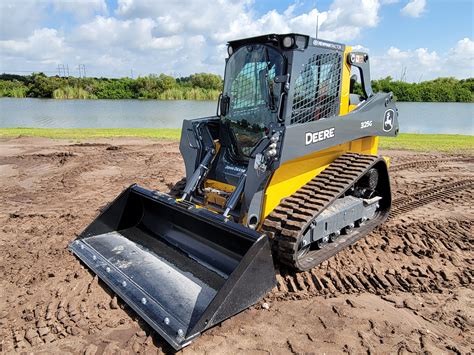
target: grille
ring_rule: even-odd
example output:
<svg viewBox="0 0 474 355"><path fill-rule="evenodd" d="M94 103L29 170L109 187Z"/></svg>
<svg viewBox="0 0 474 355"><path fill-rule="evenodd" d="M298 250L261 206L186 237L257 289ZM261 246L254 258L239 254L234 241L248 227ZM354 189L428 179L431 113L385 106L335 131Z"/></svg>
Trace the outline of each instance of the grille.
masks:
<svg viewBox="0 0 474 355"><path fill-rule="evenodd" d="M327 53L323 54L313 55L300 73L295 82L294 96L292 109L291 124L303 123L337 115L338 113L340 91L342 56L338 53Z"/></svg>

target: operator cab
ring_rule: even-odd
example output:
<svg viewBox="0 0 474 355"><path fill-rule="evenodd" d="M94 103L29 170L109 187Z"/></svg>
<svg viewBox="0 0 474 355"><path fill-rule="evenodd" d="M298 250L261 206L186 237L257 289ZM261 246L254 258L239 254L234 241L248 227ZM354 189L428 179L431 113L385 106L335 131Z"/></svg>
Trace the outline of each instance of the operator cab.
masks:
<svg viewBox="0 0 474 355"><path fill-rule="evenodd" d="M227 61L224 83L224 88L221 100L221 124L225 132L224 137L228 137L228 146L233 157L238 161L248 161L254 148L261 139L268 135L270 125L278 123L277 111L280 101L281 85L276 85L275 78L284 74L286 70L284 56L276 49L264 44L257 44L243 45L234 52Z"/></svg>
<svg viewBox="0 0 474 355"><path fill-rule="evenodd" d="M261 140L269 137L274 128L316 120L338 115L340 98L344 45L320 40L313 40L308 36L297 34L269 35L262 36L229 42L224 79L224 87L218 103L220 150L210 171L209 178L235 186L241 175L240 171L246 171L249 161L256 156L254 152Z"/></svg>

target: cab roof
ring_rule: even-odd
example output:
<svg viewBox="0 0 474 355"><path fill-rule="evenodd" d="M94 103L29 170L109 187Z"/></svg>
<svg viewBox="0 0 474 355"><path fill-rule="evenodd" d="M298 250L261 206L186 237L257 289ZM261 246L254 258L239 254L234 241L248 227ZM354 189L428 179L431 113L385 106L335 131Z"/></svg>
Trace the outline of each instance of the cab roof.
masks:
<svg viewBox="0 0 474 355"><path fill-rule="evenodd" d="M299 49L304 49L308 47L308 45L318 46L343 51L346 45L339 43L320 39L297 33L278 34L272 33L274 34L268 34L252 37L234 40L228 42L228 46L232 46L234 50L244 45L251 44L267 44L272 45L284 50ZM283 39L290 36L293 40L293 45L288 47L283 45Z"/></svg>

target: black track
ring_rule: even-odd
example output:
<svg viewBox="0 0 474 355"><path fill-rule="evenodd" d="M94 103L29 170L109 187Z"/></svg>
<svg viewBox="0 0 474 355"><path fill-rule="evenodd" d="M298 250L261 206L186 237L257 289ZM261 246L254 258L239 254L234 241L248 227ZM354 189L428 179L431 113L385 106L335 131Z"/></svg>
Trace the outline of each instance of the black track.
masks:
<svg viewBox="0 0 474 355"><path fill-rule="evenodd" d="M273 237L273 245L279 261L289 266L301 271L307 270L317 265L358 240L367 234L388 217L391 200L387 169L385 162L381 157L351 153L346 153L337 159L318 175L292 195L281 202L264 221L262 229ZM301 255L299 246L305 232L311 223L318 215L338 198L342 196L372 167L376 167L381 175L377 191L382 198L376 217L368 221L348 234L338 237L334 242L323 244L320 249L310 250Z"/></svg>

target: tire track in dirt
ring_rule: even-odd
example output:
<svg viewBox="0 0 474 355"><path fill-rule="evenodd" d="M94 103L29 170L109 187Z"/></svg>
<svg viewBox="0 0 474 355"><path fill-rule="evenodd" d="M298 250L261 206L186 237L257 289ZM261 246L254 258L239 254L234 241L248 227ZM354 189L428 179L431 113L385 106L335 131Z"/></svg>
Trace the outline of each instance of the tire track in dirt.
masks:
<svg viewBox="0 0 474 355"><path fill-rule="evenodd" d="M306 272L296 273L280 266L277 275L278 285L268 299L300 299L323 295L336 296L340 294L367 292L378 294L386 294L394 291L411 292L440 292L454 287L471 285L474 279L474 258L469 254L474 245L474 239L471 235L474 221L451 221L449 222L436 222L397 224L372 233L363 240L315 268Z"/></svg>
<svg viewBox="0 0 474 355"><path fill-rule="evenodd" d="M98 280L97 276L94 277L87 272L81 270L68 275L67 287L59 287L51 297L43 302L38 302L34 308L28 308L21 314L24 322L21 326L12 328L11 333L14 347L18 350L23 350L40 345L46 344L70 337L92 335L105 329L114 329L121 325L133 323L132 315L121 312L119 308L125 309L123 304L119 302L109 289Z"/></svg>
<svg viewBox="0 0 474 355"><path fill-rule="evenodd" d="M452 197L454 193L464 190L471 189L474 185L474 179L464 179L448 183L443 185L425 189L394 200L392 204L392 209L389 216L392 218L403 213L406 213L412 210L430 203Z"/></svg>
<svg viewBox="0 0 474 355"><path fill-rule="evenodd" d="M8 245L8 241L3 243L7 250L4 258L9 261L8 266L0 266L0 270L4 275L1 285L9 285L15 293L6 295L5 303L17 310L12 314L8 309L0 310L0 322L2 326L0 337L5 339L5 348L20 351L26 351L65 339L81 339L103 332L110 332L119 327L124 325L130 329L123 337L123 344L114 344L119 347L128 347L135 352L141 351L147 338L146 334L135 324L137 317L133 312L129 312L128 307L118 300L111 290L83 266L66 250L66 240L53 247L42 242L44 237L62 236L67 229L79 230L80 219L74 215L46 212L42 213L12 213L6 216L5 221L0 229L5 235L24 235L28 233L33 236L25 240L23 245ZM25 248L30 251L29 255L24 253ZM80 216L90 220L92 216ZM20 225L17 230L14 225Z"/></svg>
<svg viewBox="0 0 474 355"><path fill-rule="evenodd" d="M402 272L406 265L417 264L419 259L426 257L433 259L433 248L439 256L445 255L457 259L452 253L468 251L474 244L474 238L471 234L474 221L429 222L417 222L406 225L398 224L391 226L387 223L381 226L367 237L318 267L306 272L296 273L280 265L277 275L278 287L270 298L286 299L303 298L319 295L336 295L340 293L367 292L384 293L396 290L408 292L438 292L445 288L471 284L474 277L472 266L474 259L466 264L459 264L454 267L462 267L462 271L453 276L443 268L436 269L430 268L423 270L413 267L414 273ZM463 179L417 191L407 196L394 200L390 218L406 213L430 203L452 198L456 193L473 189L474 179ZM401 269L396 270L388 259L384 267L378 268L373 265L380 264L381 257L386 256L387 250L395 254L403 254L404 263L400 264ZM396 240L403 241L403 246L389 250L388 246ZM376 239L383 240L382 245L375 241L378 248L366 246ZM433 240L433 234L440 238ZM337 267L333 266L335 259ZM455 238L461 236L460 241Z"/></svg>
<svg viewBox="0 0 474 355"><path fill-rule="evenodd" d="M438 166L442 164L451 163L474 163L474 157L462 157L460 158L441 158L425 160L420 160L403 163L395 164L390 167L390 172L392 173L399 172L404 170L413 169L424 169Z"/></svg>
<svg viewBox="0 0 474 355"><path fill-rule="evenodd" d="M134 181L150 187L163 189L175 179L176 170L181 177L183 168L179 163L181 158L175 142L143 146L84 143L35 149L28 147L27 151L15 155L2 157L1 163L14 165L19 170L18 181L32 180L28 187L9 188L0 195L5 202L5 209L0 215L0 243L6 252L0 256L0 272L4 276L0 283L2 288L10 290L0 308L0 342L0 350L31 351L63 340L67 342L79 340L87 344L87 339L99 338L98 334L112 334L116 329L128 329L125 333L121 330L119 338L108 345L132 352L142 351L147 343L151 347L152 339L137 325L138 317L124 304L100 281L79 263L66 249L67 243L91 221L101 205L112 200L120 189ZM82 352L80 348L67 351ZM108 168L116 169L109 173ZM142 329L149 329L145 324Z"/></svg>

